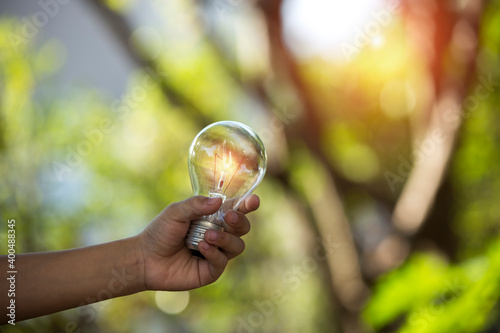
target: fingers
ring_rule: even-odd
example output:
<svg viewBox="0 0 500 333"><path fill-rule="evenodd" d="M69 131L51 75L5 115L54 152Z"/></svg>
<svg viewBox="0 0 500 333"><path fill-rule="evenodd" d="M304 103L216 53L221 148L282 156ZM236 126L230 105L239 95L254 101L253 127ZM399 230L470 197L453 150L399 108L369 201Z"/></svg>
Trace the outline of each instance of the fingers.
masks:
<svg viewBox="0 0 500 333"><path fill-rule="evenodd" d="M211 283L217 279L223 272L228 262L228 260L240 254L244 251L245 245L243 241L238 237L229 233L211 230L208 230L205 235L205 240L199 243L198 248L199 250L206 260L203 260L198 264L203 265L207 265L203 271L207 273L201 273L202 285ZM207 272L207 267L208 269L208 275Z"/></svg>
<svg viewBox="0 0 500 333"><path fill-rule="evenodd" d="M260 202L260 198L256 195L252 194L242 203L237 211L230 211L225 214L224 219L229 227L227 231L235 235L240 237L246 234L250 231L250 224L247 218L244 214L254 211L259 208Z"/></svg>
<svg viewBox="0 0 500 333"><path fill-rule="evenodd" d="M205 257L206 261L204 260L201 261L200 265L208 265L208 276L202 273L200 277L202 279L201 283L204 285L211 283L218 279L223 272L226 266L228 261L228 257L223 253L215 246L210 244L205 241L201 241L198 248L203 256ZM207 272L205 268L204 272Z"/></svg>
<svg viewBox="0 0 500 333"><path fill-rule="evenodd" d="M180 202L174 203L170 205L160 214L160 218L166 218L173 221L180 222L184 222L188 223L191 221L201 217L205 215L213 214L218 210L222 203L222 198L209 198L201 196L194 196Z"/></svg>
<svg viewBox="0 0 500 333"><path fill-rule="evenodd" d="M218 279L223 272L229 260L243 252L245 248L245 244L241 238L226 232L212 230L208 230L205 235L205 240L199 243L198 249L206 259L199 261L201 271L200 276L202 286L203 285L209 284Z"/></svg>
<svg viewBox="0 0 500 333"><path fill-rule="evenodd" d="M245 243L240 237L248 233L250 229L250 224L245 214L256 210L260 204L260 199L255 195L251 195L242 203L237 211L229 211L225 213L224 220L228 225L227 232L212 230L208 230L205 234L205 240L198 244L198 249L206 260L197 261L200 266L200 281L202 286L211 283L218 279L223 272L229 260L237 256L243 252L245 248ZM194 214L207 215L212 213L196 211ZM220 208L221 202L216 206Z"/></svg>
<svg viewBox="0 0 500 333"><path fill-rule="evenodd" d="M248 197L247 197L243 203L239 206L238 211L244 214L254 211L259 208L260 204L260 200L258 196L254 194L253 194Z"/></svg>
<svg viewBox="0 0 500 333"><path fill-rule="evenodd" d="M190 222L190 221L201 217L204 215L209 215L214 213L219 209L222 204L222 198L209 198L202 196L194 196L183 201L171 204L160 213L159 217L162 219L168 219L179 222ZM244 214L254 211L260 206L260 200L258 196L252 193L240 206L238 211ZM249 229L249 228L243 234L247 233ZM236 225L237 228L242 226Z"/></svg>
<svg viewBox="0 0 500 333"><path fill-rule="evenodd" d="M248 219L243 213L234 211L230 211L225 213L224 219L229 228L227 228L227 232L231 233L239 237L243 236L249 232L251 227Z"/></svg>
<svg viewBox="0 0 500 333"><path fill-rule="evenodd" d="M243 240L237 236L230 233L217 231L213 230L208 230L205 235L205 240L211 245L218 247L227 257L227 259L231 259L235 257L243 252L245 248L245 244Z"/></svg>

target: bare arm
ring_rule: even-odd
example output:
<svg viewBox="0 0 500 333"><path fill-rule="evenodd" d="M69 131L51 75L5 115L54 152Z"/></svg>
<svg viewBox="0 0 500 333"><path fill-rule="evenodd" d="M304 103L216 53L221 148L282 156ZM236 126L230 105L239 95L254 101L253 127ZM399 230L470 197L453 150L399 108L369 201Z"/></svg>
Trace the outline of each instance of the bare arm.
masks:
<svg viewBox="0 0 500 333"><path fill-rule="evenodd" d="M16 281L15 293L16 321L52 313L113 297L123 296L143 290L143 264L137 250L140 239L135 237L94 246L63 251L16 255ZM9 306L6 292L2 292L2 310ZM1 256L1 271L7 272L7 257ZM9 318L4 314L0 323L5 324ZM2 285L8 280L3 278ZM5 286L2 291L9 290Z"/></svg>
<svg viewBox="0 0 500 333"><path fill-rule="evenodd" d="M166 207L148 226L142 233L134 237L94 246L63 251L16 255L16 283L15 292L16 322L21 320L48 314L110 298L128 295L145 290L185 290L200 287L216 281L223 272L228 260L242 253L244 249L244 242L240 237L249 232L250 224L244 214L257 209L259 205L259 198L253 194L242 205L239 211L226 214L225 219L230 228L225 232L207 232L205 239L200 245L200 250L206 259L193 257L184 240L189 228L189 222L204 215L215 213L221 204L221 199L209 200L204 197L193 197ZM5 324L9 319L4 310L9 306L7 274L0 282L0 306L4 309L0 324ZM5 275L8 270L6 255L0 258L0 268Z"/></svg>

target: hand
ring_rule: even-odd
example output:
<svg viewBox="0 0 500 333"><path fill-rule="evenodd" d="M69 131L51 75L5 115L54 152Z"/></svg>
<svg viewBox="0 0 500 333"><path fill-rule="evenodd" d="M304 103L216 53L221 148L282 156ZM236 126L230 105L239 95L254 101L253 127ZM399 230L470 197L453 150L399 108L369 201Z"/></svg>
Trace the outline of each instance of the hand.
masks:
<svg viewBox="0 0 500 333"><path fill-rule="evenodd" d="M139 236L144 270L144 287L148 290L187 290L210 284L217 280L223 272L229 260L242 253L245 247L244 241L240 237L248 233L250 229L250 223L244 214L254 211L259 207L259 198L255 195L251 195L242 203L237 211L226 212L224 219L229 226L225 232L210 230L205 234L205 241L200 242L199 247L200 252L207 259L201 259L193 256L185 244L185 240L191 221L216 212L222 204L221 198L209 198L201 196L195 196L181 202L174 203L165 208L147 227Z"/></svg>

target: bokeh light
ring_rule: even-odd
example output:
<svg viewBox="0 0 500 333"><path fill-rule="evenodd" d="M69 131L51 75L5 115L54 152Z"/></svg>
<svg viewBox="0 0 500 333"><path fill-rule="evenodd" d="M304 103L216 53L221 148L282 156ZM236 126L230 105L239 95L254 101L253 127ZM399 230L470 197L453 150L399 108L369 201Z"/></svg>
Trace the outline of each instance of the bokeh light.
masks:
<svg viewBox="0 0 500 333"><path fill-rule="evenodd" d="M171 315L175 315L180 313L185 310L189 303L190 296L188 291L170 292L159 291L155 293L155 302L159 309L167 314Z"/></svg>
<svg viewBox="0 0 500 333"><path fill-rule="evenodd" d="M82 307L1 327L6 333L64 331L72 321L84 332L346 332L497 332L500 270L499 242L500 139L498 106L500 99L500 6L498 1L323 1L287 0L277 1L107 0L73 1L0 1L0 218L18 220L17 253L54 251L98 244L137 235L165 206L193 195L187 165L189 146L199 130L216 121L235 120L250 126L262 138L268 153L268 173L255 192L262 199L259 211L249 214L252 230L244 237L246 252L230 261L221 278L213 284L190 292L144 292L95 304L92 320L82 315ZM1 245L7 234L5 224L0 224Z"/></svg>

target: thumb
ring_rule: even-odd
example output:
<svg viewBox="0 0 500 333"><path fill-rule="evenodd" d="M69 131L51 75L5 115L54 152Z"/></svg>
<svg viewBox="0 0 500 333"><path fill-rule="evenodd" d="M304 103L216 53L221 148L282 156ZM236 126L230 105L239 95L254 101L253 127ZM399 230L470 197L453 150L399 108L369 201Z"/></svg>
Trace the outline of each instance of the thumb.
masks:
<svg viewBox="0 0 500 333"><path fill-rule="evenodd" d="M202 196L194 196L180 202L174 203L168 206L160 215L169 220L182 223L188 223L205 215L209 215L215 213L219 209L222 204L222 198L210 198Z"/></svg>

